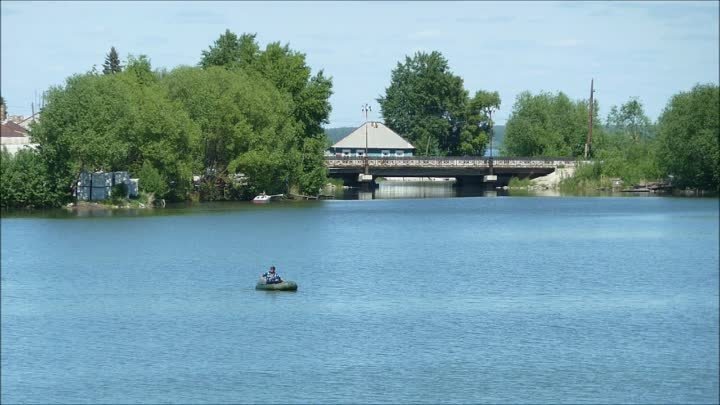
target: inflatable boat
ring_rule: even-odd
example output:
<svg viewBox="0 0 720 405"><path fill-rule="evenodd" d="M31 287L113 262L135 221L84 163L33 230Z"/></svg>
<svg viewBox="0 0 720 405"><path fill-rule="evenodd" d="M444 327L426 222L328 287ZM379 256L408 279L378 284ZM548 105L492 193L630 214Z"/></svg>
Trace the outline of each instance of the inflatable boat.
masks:
<svg viewBox="0 0 720 405"><path fill-rule="evenodd" d="M296 291L298 287L296 283L292 281L282 281L281 283L267 284L263 280L257 282L255 289L257 290L276 291Z"/></svg>

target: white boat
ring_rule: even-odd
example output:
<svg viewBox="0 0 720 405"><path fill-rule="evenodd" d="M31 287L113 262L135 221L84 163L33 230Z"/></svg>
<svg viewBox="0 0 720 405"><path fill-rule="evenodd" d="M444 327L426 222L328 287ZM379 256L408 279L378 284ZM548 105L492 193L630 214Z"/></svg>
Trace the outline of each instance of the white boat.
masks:
<svg viewBox="0 0 720 405"><path fill-rule="evenodd" d="M255 197L252 201L252 202L256 204L260 204L269 203L271 199L271 196L264 193Z"/></svg>

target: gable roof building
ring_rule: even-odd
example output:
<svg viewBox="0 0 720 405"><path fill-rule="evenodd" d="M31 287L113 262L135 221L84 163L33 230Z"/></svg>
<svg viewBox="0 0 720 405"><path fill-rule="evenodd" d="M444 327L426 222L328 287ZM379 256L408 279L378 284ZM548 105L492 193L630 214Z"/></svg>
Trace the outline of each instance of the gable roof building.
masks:
<svg viewBox="0 0 720 405"><path fill-rule="evenodd" d="M0 125L0 148L5 148L12 154L16 153L19 150L25 148L34 148L38 145L32 143L26 129L19 124L5 119Z"/></svg>
<svg viewBox="0 0 720 405"><path fill-rule="evenodd" d="M382 157L383 156L412 156L415 149L415 147L396 133L382 123L378 122L367 122L333 145L328 151L330 155L341 156L364 156L367 147L368 156Z"/></svg>

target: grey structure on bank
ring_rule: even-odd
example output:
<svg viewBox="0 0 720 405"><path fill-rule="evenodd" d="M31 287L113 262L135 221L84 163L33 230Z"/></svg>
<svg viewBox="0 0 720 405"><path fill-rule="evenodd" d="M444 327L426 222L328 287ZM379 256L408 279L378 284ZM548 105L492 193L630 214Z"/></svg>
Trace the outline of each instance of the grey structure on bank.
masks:
<svg viewBox="0 0 720 405"><path fill-rule="evenodd" d="M126 184L127 195L122 197L138 197L138 179L131 179L127 171L107 172L99 172L91 173L87 171L81 172L77 183L76 196L79 201L99 201L108 199L112 197L112 187L121 184Z"/></svg>

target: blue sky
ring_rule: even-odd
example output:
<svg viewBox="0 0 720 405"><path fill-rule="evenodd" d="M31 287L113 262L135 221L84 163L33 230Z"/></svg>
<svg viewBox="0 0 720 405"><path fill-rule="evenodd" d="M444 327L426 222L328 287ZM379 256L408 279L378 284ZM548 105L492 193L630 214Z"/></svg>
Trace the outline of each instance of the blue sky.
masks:
<svg viewBox="0 0 720 405"><path fill-rule="evenodd" d="M503 103L495 121L504 124L520 91L563 91L573 99L588 98L591 77L595 79L596 95L604 118L612 105L620 105L631 97L639 97L651 119L656 120L672 94L690 89L696 83L718 83L719 7L717 1L683 2L96 2L29 2L1 1L1 88L11 114L29 115L34 97L52 85L62 85L66 77L101 65L111 45L116 47L124 60L127 54L148 54L155 68L197 64L201 53L225 30L257 33L261 46L274 41L289 43L291 48L305 53L313 72L322 69L333 78L331 126L357 126L362 120L361 105L369 101L373 107L371 118L379 118L376 98L384 93L395 65L413 52L438 50L448 59L451 70L462 78L471 94L481 89L499 92Z"/></svg>

